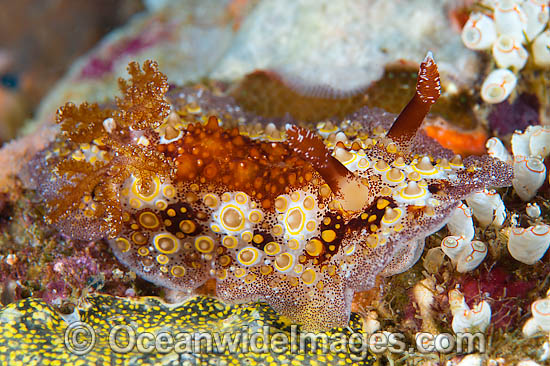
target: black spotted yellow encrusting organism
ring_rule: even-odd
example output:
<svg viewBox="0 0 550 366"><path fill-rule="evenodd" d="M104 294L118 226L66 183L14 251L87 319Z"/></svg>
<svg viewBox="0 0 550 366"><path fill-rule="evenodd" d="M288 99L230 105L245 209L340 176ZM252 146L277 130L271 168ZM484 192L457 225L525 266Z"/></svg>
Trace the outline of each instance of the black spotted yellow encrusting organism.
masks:
<svg viewBox="0 0 550 366"><path fill-rule="evenodd" d="M322 340L317 343L318 347L314 352L311 345L305 348L299 348L301 334L299 330L293 333L292 326L264 303L256 303L230 306L209 297L195 297L178 306L167 304L157 298L148 297L135 299L96 294L85 298L89 306L69 316L62 316L42 300L30 298L8 305L0 310L0 364L13 366L22 365L130 365L187 366L204 365L266 365L372 365L376 362L371 354L361 351L360 344L356 344L355 348L339 347L337 340L352 339L351 334L361 330L361 322L358 314L353 314L348 327L336 329L322 334L334 344L332 352L329 342L324 350ZM75 321L85 322L95 333L95 342L89 347L91 337L81 332L76 343L71 343L76 328ZM142 341L146 333L155 337L159 340L157 344ZM238 341L222 343L224 335ZM245 340L246 334L257 343L253 346ZM293 349L291 339L294 335L299 340L294 343L299 347ZM288 347L283 347L281 339L288 339ZM264 334L269 347L263 348ZM135 335L135 343L130 343L131 335ZM195 345L195 339L204 339ZM155 352L151 351L151 346L155 346ZM235 345L232 349L229 344Z"/></svg>
<svg viewBox="0 0 550 366"><path fill-rule="evenodd" d="M142 277L158 285L189 292L213 277L217 281L217 296L228 302L264 300L280 313L311 330L325 330L348 323L353 294L373 287L377 275L386 276L404 271L414 264L422 253L425 237L442 227L460 201L473 192L486 188L511 185L512 167L489 157L471 157L463 161L417 130L440 93L439 74L430 53L421 65L414 97L397 118L381 111L363 108L341 120L325 120L299 126L282 121L270 121L243 111L231 98L212 93L200 86L168 90L168 83L152 61L144 63L143 72L136 63L129 64L130 82L120 81L122 96L116 100L116 108L67 104L57 112L62 131L52 145L33 160L36 186L48 205L49 218L61 232L76 239L89 240L107 238L117 258Z"/></svg>

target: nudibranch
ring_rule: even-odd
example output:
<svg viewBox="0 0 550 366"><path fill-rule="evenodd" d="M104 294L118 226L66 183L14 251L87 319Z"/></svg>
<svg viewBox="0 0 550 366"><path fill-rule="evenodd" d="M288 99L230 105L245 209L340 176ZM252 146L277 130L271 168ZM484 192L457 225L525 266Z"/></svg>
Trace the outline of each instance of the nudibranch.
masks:
<svg viewBox="0 0 550 366"><path fill-rule="evenodd" d="M487 156L461 159L421 133L417 133L426 114L441 92L437 66L429 52L420 67L415 95L397 119L382 111L362 108L341 121L323 121L311 127L265 120L242 110L230 97L217 95L201 86L169 89L155 62L147 61L142 70L136 62L129 65L130 81L119 81L123 96L116 100L117 108L68 104L58 110L58 118L62 131L55 143L33 160L36 187L47 203L49 220L63 233L75 239L88 240L107 239L118 259L146 280L175 290L192 291L210 278L216 278L218 297L229 302L264 300L281 314L313 331L347 324L354 293L372 288L378 275L387 276L410 269L422 253L425 237L440 229L463 198L485 188L511 185L512 169L508 164Z"/></svg>

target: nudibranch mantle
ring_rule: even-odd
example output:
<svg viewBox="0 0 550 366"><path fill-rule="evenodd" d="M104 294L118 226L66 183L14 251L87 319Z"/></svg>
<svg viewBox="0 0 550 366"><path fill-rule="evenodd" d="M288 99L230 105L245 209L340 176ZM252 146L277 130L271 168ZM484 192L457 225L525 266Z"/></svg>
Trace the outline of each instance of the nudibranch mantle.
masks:
<svg viewBox="0 0 550 366"><path fill-rule="evenodd" d="M101 109L96 105L65 105L57 115L64 131L50 149L40 154L34 161L36 187L49 204L49 217L60 231L76 239L89 240L107 238L116 257L144 279L175 290L192 291L210 278L216 278L218 297L233 302L264 300L275 309L311 331L345 325L349 318L353 293L371 288L377 275L389 276L409 269L423 252L424 238L442 227L461 200L481 188L511 185L512 174L509 165L489 157L461 159L417 131L431 104L439 97L439 78L434 60L429 53L420 68L416 94L386 134L393 118L382 112L361 109L343 121L325 122L311 129L289 125L284 129L242 111L229 97L216 96L201 87L181 89L169 98L166 80L153 62L145 62L143 73L135 62L130 65L131 83L121 82L123 98L117 100L118 110ZM262 128L249 127L259 120ZM342 130L344 125L357 127Z"/></svg>

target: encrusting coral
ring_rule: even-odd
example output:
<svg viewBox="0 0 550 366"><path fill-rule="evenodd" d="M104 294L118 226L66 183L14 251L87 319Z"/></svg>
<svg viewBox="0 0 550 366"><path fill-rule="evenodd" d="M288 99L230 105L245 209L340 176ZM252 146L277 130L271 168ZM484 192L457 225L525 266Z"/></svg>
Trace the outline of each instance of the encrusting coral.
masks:
<svg viewBox="0 0 550 366"><path fill-rule="evenodd" d="M361 109L342 120L327 120L315 125L280 127L281 121L270 121L244 112L230 98L217 96L201 86L168 91L166 81L154 62L146 61L142 72L136 62L129 65L130 83L119 82L124 96L116 101L118 109L85 104L78 107L68 104L57 114L62 131L55 143L33 160L34 184L48 203L49 218L62 233L79 240L107 238L117 258L142 277L154 283L181 291L192 291L211 277L217 280L217 295L227 301L264 300L277 311L308 329L318 330L345 325L349 319L353 293L372 288L378 275L388 276L408 270L422 254L425 237L440 229L463 198L485 188L511 185L512 173L510 165L490 157L471 157L463 161L417 130L440 93L438 68L429 52L420 67L415 95L392 125L394 116L379 110Z"/></svg>
<svg viewBox="0 0 550 366"><path fill-rule="evenodd" d="M373 357L358 345L354 348L345 346L325 352L318 352L328 348L329 342L319 338L306 343L299 340L307 337L265 304L243 304L231 306L215 299L199 296L176 306L166 303L155 297L144 297L136 299L94 294L86 298L86 309L77 310L69 315L61 315L41 299L28 298L0 309L1 327L0 363L13 366L34 364L69 365L168 365L209 364L232 365L246 364L255 365L293 365L298 364L321 365L374 365ZM345 339L361 329L360 317L354 313L348 327L321 334L328 339ZM156 352L128 338L133 333L143 336L138 329L143 329L163 341L156 346L163 351ZM96 333L95 342L88 343L90 334L85 332L89 329L79 328L79 321L86 322ZM296 352L292 336L306 345L302 352ZM155 341L146 345L155 346ZM288 343L281 343L281 338Z"/></svg>

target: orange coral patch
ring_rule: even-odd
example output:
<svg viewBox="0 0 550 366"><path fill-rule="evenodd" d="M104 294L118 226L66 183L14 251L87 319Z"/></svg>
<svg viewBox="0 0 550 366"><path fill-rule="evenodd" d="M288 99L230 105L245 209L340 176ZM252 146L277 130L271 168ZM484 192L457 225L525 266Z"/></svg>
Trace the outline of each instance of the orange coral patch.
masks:
<svg viewBox="0 0 550 366"><path fill-rule="evenodd" d="M463 156L474 155L480 155L486 153L485 144L489 135L481 128L471 131L464 131L458 128L443 122L424 126L425 133L439 142L444 147L450 149L455 153Z"/></svg>

